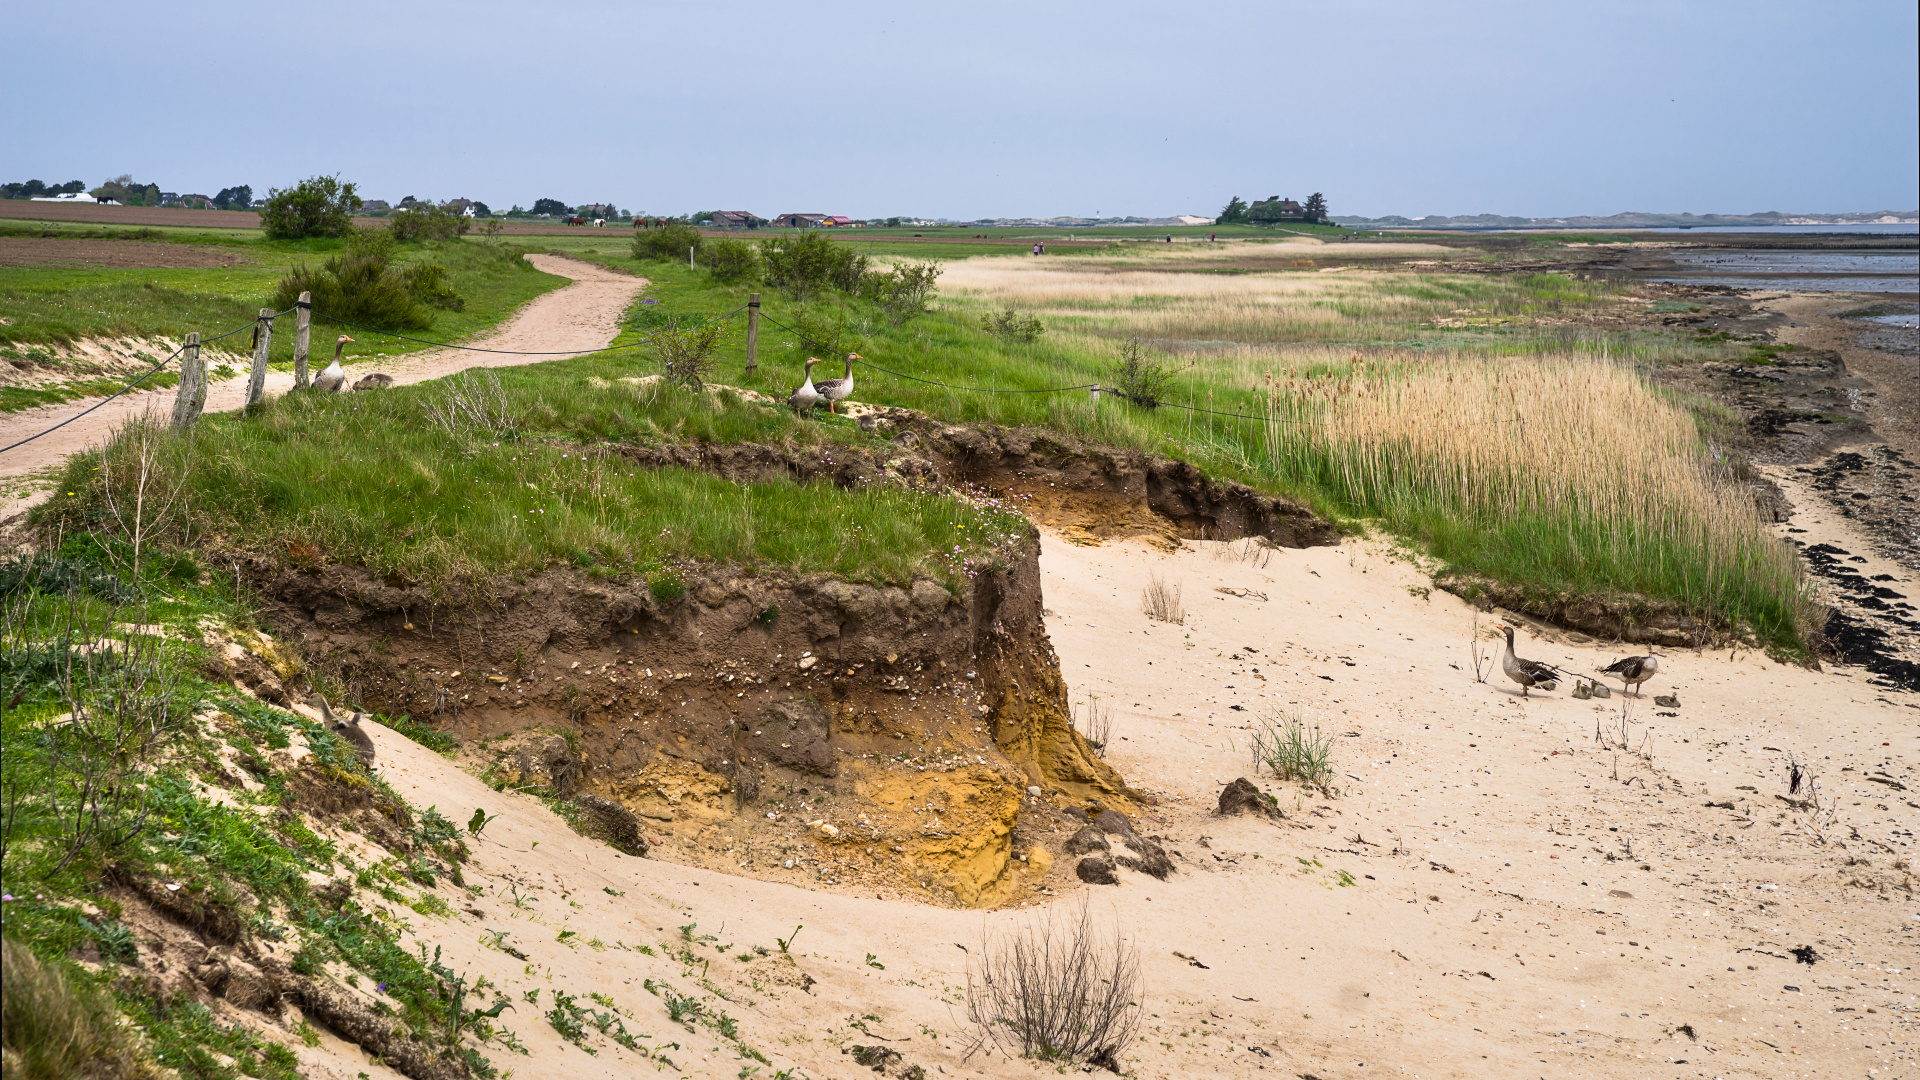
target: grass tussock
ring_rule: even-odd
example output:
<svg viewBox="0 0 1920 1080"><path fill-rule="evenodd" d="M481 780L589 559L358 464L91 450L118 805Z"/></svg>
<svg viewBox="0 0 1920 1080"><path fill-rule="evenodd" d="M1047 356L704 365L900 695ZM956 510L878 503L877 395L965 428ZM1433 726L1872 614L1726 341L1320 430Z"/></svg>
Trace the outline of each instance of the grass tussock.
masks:
<svg viewBox="0 0 1920 1080"><path fill-rule="evenodd" d="M986 937L980 948L978 969L968 972L967 1017L977 1027L968 1056L989 1043L1007 1054L1062 1064L1120 1069L1120 1059L1141 1023L1143 985L1136 948L1116 931L1106 934L1095 928L1085 901L1070 915L1050 909L1020 929Z"/></svg>
<svg viewBox="0 0 1920 1080"><path fill-rule="evenodd" d="M162 1074L137 1051L131 1030L121 1025L119 1015L107 997L58 964L43 961L25 946L10 939L0 939L0 965L4 965L0 988L0 1072L9 1080L145 1080Z"/></svg>
<svg viewBox="0 0 1920 1080"><path fill-rule="evenodd" d="M1276 710L1260 718L1254 731L1252 751L1256 771L1263 767L1282 780L1295 781L1326 794L1331 793L1333 738L1295 713Z"/></svg>
<svg viewBox="0 0 1920 1080"><path fill-rule="evenodd" d="M1142 595L1142 611L1156 621L1177 624L1184 623L1185 613L1182 601L1182 586L1177 583L1170 584L1156 575L1151 575Z"/></svg>

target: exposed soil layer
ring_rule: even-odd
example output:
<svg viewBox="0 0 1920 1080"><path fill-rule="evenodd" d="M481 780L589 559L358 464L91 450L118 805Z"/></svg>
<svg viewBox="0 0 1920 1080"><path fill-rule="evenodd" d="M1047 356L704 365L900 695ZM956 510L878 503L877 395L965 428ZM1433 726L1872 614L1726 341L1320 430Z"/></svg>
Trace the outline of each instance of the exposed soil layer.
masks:
<svg viewBox="0 0 1920 1080"><path fill-rule="evenodd" d="M216 268L250 264L254 261L238 251L209 246L133 241L0 237L0 266L75 266L129 268Z"/></svg>
<svg viewBox="0 0 1920 1080"><path fill-rule="evenodd" d="M1308 547L1338 542L1339 529L1305 507L1282 498L1263 495L1246 485L1212 479L1187 462L1091 445L1060 434L1034 429L977 428L944 425L922 413L901 409L873 409L861 414L859 424L871 433L892 436L892 446L882 453L855 447L795 448L754 444L624 447L619 451L645 465L696 468L739 481L781 478L804 482L824 479L844 488L872 482L969 484L1018 497L1028 516L1083 543L1143 535L1162 546L1178 545L1179 539L1235 539L1254 536L1284 547Z"/></svg>
<svg viewBox="0 0 1920 1080"><path fill-rule="evenodd" d="M1436 585L1487 612L1501 607L1586 636L1572 640L1581 645L1589 638L1674 647L1701 647L1722 640L1727 634L1675 605L1634 594L1584 594L1552 593L1502 583L1476 575L1444 573L1434 579Z"/></svg>
<svg viewBox="0 0 1920 1080"><path fill-rule="evenodd" d="M683 579L606 583L569 568L553 569L471 608L443 607L423 590L384 582L342 565L311 573L256 566L272 623L370 710L422 718L482 746L477 763L502 783L531 787L569 801L589 795L602 831L619 829L600 800L624 807L641 827L623 846L653 847L675 860L807 884L877 886L966 905L992 904L1042 885L1052 859L1029 836L1059 832L1067 824L1034 791L1063 806L1133 808L1134 795L1071 728L1065 688L1042 622L1035 538L1002 570L978 574L956 593L929 579L899 588L721 569Z"/></svg>

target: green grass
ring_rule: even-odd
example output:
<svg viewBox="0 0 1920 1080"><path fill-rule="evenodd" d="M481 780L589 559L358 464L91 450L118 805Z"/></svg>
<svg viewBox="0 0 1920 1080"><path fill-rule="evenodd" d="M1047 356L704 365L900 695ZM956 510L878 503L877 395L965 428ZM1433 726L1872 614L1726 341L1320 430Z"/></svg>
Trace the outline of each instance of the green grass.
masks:
<svg viewBox="0 0 1920 1080"><path fill-rule="evenodd" d="M298 262L316 263L344 247L344 240L266 241L259 233L210 235L206 230L144 230L120 231L122 239L151 239L145 234L161 232L170 243L218 244L255 260L254 264L214 269L137 269L40 266L0 268L0 357L15 358L37 346L45 350L92 338L165 338L177 341L193 330L207 337L238 327L248 327L283 275ZM567 283L566 279L525 268L518 255L533 248L468 240L405 246L398 262L438 262L448 267L450 284L466 301L464 312L439 311L433 329L415 336L444 341L458 339L495 325L533 297ZM426 346L369 334L347 348L347 357L404 354ZM270 360L277 365L291 364L293 341L291 317L276 322ZM339 329L316 317L313 335L315 355L323 354ZM251 354L251 331L247 330L214 348L237 357ZM73 236L97 235L101 230L72 229ZM60 232L36 229L32 235ZM0 236L10 231L0 222Z"/></svg>
<svg viewBox="0 0 1920 1080"><path fill-rule="evenodd" d="M861 441L851 424L796 421L783 411L742 403L739 399L606 381L624 372L615 361L588 359L498 372L508 408L517 418L519 437L464 431L452 435L428 422L422 404L438 400L439 384L395 388L378 396L284 397L253 417L211 416L167 452L189 490L198 534L280 557L347 562L439 586L570 563L602 573L669 577L668 564L691 559L834 573L856 580L896 582L959 573L965 561L992 561L1007 540L1026 531L1019 516L946 495L924 495L878 485L853 491L778 481L740 485L695 471L641 468L619 454L622 443ZM41 520L75 528L90 520L101 489L96 457L74 458L58 495L39 512Z"/></svg>

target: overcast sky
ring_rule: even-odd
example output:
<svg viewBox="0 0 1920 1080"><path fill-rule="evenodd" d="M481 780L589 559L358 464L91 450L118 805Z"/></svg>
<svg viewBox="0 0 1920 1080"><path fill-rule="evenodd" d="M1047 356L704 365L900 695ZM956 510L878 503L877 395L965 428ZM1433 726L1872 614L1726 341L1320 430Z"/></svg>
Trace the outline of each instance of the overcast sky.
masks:
<svg viewBox="0 0 1920 1080"><path fill-rule="evenodd" d="M89 4L23 3L6 18L0 180L99 181L123 172L183 194L247 183L258 193L324 172L357 182L364 198L477 198L499 209L545 197L666 213L711 209L942 217L1215 214L1228 197L1325 193L1335 215L1912 210L1920 200L1920 7L1913 0L1804 2L1280 2L660 3L334 2L303 4L95 0Z"/></svg>

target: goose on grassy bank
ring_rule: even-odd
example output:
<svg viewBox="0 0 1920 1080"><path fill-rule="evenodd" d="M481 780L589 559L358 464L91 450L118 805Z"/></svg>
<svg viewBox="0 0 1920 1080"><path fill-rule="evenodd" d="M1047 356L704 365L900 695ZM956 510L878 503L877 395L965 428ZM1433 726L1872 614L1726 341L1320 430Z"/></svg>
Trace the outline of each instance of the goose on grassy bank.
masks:
<svg viewBox="0 0 1920 1080"><path fill-rule="evenodd" d="M1510 626L1502 626L1507 644L1502 660L1502 669L1509 678L1523 687L1523 697L1528 696L1530 688L1538 686L1545 691L1551 691L1556 687L1558 679L1557 670L1550 665L1518 657L1514 650L1514 629Z"/></svg>
<svg viewBox="0 0 1920 1080"><path fill-rule="evenodd" d="M809 358L805 363L805 378L802 385L795 389L790 396L788 403L797 413L810 411L822 398L811 377L811 368L820 362L817 358Z"/></svg>
<svg viewBox="0 0 1920 1080"><path fill-rule="evenodd" d="M826 381L816 384L816 388L823 399L827 401L831 413L836 403L849 397L854 390L853 367L854 361L862 359L858 354L848 353L845 364L845 373L843 377Z"/></svg>
<svg viewBox="0 0 1920 1080"><path fill-rule="evenodd" d="M340 392L346 381L344 370L341 361L344 345L355 340L343 334L337 338L335 354L331 364L314 379L312 386L316 392L325 393Z"/></svg>
<svg viewBox="0 0 1920 1080"><path fill-rule="evenodd" d="M1636 690L1658 671L1658 658L1651 655L1628 656L1602 669L1603 674L1608 674L1621 679L1623 683L1623 692L1633 692L1635 697L1642 696Z"/></svg>

